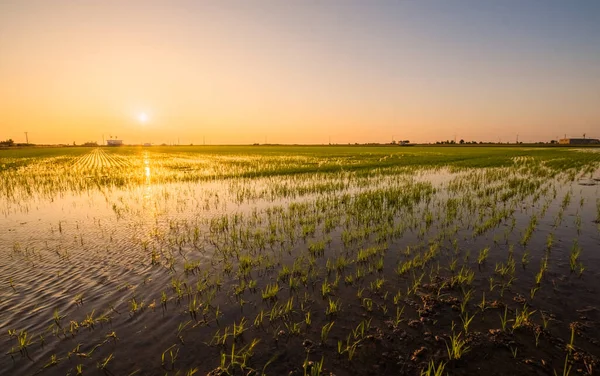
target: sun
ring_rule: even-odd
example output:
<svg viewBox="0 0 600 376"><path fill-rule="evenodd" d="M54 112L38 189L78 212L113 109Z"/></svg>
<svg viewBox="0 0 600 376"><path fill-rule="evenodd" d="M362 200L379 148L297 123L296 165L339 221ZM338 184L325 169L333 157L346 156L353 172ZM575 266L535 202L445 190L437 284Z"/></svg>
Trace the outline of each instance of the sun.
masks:
<svg viewBox="0 0 600 376"><path fill-rule="evenodd" d="M144 112L142 112L138 114L138 120L142 123L146 123L149 119L148 115Z"/></svg>

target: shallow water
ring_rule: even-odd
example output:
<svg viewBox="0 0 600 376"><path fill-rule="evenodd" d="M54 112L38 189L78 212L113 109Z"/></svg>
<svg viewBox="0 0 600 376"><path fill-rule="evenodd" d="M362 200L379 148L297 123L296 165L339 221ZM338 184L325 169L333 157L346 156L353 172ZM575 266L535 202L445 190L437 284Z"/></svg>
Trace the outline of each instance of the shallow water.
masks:
<svg viewBox="0 0 600 376"><path fill-rule="evenodd" d="M568 340L570 322L579 321L587 328L578 338L578 345L590 354L599 354L597 345L585 339L600 337L600 290L600 233L596 218L596 201L600 196L600 186L588 177L565 182L562 176L541 182L540 188L551 187L535 202L530 194L522 200L504 203L487 201L486 189L505 190L506 178L523 176L509 169L465 170L453 173L446 169L402 171L392 174L358 177L351 174L232 179L205 182L155 183L150 163L144 162L145 184L128 188L104 187L79 193L63 192L57 195L38 193L0 198L0 279L5 282L0 290L0 330L26 331L32 339L21 352L15 335L2 335L0 345L5 355L0 360L0 368L12 374L74 374L78 363L91 372L109 359L105 369L116 375L137 371L141 374L176 373L198 368L202 374L218 367L222 348L213 342L215 333L245 318L251 322L262 309L271 310L273 302L261 300L261 290L278 280L280 268L301 259L307 269L309 244L327 238L323 257L317 258L313 281L292 291L286 287L278 294L281 302L293 295L298 307L301 297L314 315L312 326L304 325L301 336L289 336L290 329L277 320L266 329L248 328L245 340L226 343L243 348L253 337L260 339L251 364L261 370L273 353L282 354L271 366L273 374L281 374L304 364L303 339L319 342L320 328L331 319L323 314L329 300L321 298L321 284L353 273L362 267L355 261L358 250L386 242L382 271L367 274L360 286L368 290L369 283L383 277L386 294L371 291L370 297L381 310L397 291L405 292L417 274L395 275L397 263L411 258L405 249L425 250L435 241L441 249L435 261L422 269L430 274L437 262L439 279L454 275L446 268L454 258L475 271L473 306L492 278L500 282L495 266L506 261L511 245L517 265L512 285L500 296L499 287L486 293L488 301L529 297L541 260L546 256L549 266L535 299L529 299L532 309L554 315L552 334ZM330 348L324 345L315 354L335 354L335 344L365 317L362 300L356 298L357 286L342 281L331 296L343 304L344 314L336 317ZM256 259L267 257L261 267L250 273L258 286L233 296L242 279L235 277L241 254ZM512 214L482 235L473 236L474 229L497 208L510 207ZM78 162L82 170L89 164L123 165L127 160L91 154ZM405 204L390 204L391 195L380 200L378 194L410 192L429 192ZM582 250L578 260L585 270L571 273L569 258L574 239ZM325 271L327 258L333 261L344 255L351 265L330 274ZM326 366L340 375L365 371L340 361ZM356 227L363 210L391 214L387 221L374 218ZM445 224L448 200L454 198L462 200L455 217ZM380 310L372 314L373 326L383 328L392 315ZM526 246L520 242L534 212L538 222ZM447 332L451 321L459 321L454 312L441 311L442 330ZM405 296L407 317L418 318L419 313L408 304L422 293ZM205 299L211 296L194 317L190 312L194 298ZM477 255L485 247L491 248L487 260L478 266ZM343 239L364 226L365 235L349 242ZM174 362L160 360L169 349L178 351ZM187 291L177 298L173 281L181 281ZM297 307L291 315L296 323L304 319L304 310ZM222 250L232 248L239 255L228 261ZM377 240L377 232L387 227L397 230ZM379 348L365 343L362 358ZM527 249L531 258L526 266L519 262ZM546 242L550 232L555 240L549 252ZM325 232L327 218L339 218ZM161 305L161 292L168 294L168 303ZM286 221L290 221L292 232L286 239ZM483 333L491 327L485 323L477 323ZM570 191L570 202L563 207L563 198ZM194 262L198 266L186 272L186 264ZM313 232L309 218L318 217ZM232 262L233 273L226 271L227 262ZM448 189L460 181L463 188ZM269 230L275 240L268 242ZM448 295L461 295L456 289Z"/></svg>

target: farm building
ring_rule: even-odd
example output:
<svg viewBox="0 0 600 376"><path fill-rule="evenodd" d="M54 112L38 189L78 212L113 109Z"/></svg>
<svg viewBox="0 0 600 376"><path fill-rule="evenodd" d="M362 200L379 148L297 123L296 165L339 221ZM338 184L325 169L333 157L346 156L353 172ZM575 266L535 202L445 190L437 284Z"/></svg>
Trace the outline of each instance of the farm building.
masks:
<svg viewBox="0 0 600 376"><path fill-rule="evenodd" d="M109 139L111 140L107 140L107 145L110 146L122 146L123 144L123 140Z"/></svg>
<svg viewBox="0 0 600 376"><path fill-rule="evenodd" d="M587 138L564 138L559 140L559 144L572 145L579 145L596 144L600 144L600 140L599 139Z"/></svg>

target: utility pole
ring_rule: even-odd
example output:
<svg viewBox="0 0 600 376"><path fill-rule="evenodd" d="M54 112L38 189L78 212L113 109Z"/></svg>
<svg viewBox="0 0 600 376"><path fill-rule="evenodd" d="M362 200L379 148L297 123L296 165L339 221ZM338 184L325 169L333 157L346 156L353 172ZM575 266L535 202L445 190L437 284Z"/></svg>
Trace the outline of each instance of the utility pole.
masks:
<svg viewBox="0 0 600 376"><path fill-rule="evenodd" d="M29 144L28 139L28 132L24 132L26 137L26 144Z"/></svg>
<svg viewBox="0 0 600 376"><path fill-rule="evenodd" d="M519 136L517 133L516 140L516 144L520 143L519 142Z"/></svg>

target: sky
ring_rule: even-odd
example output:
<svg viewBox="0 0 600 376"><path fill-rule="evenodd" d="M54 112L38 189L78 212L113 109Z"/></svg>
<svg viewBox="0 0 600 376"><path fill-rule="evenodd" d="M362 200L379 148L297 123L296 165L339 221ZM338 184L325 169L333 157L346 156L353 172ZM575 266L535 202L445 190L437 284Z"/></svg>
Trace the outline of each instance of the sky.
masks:
<svg viewBox="0 0 600 376"><path fill-rule="evenodd" d="M0 0L0 138L24 142L27 131L30 143L79 143L119 137L126 143L236 144L259 143L354 143L398 141L425 142L455 139L510 142L547 141L561 137L600 137L600 0L513 0L491 1L472 0L356 1L346 0L134 1Z"/></svg>

